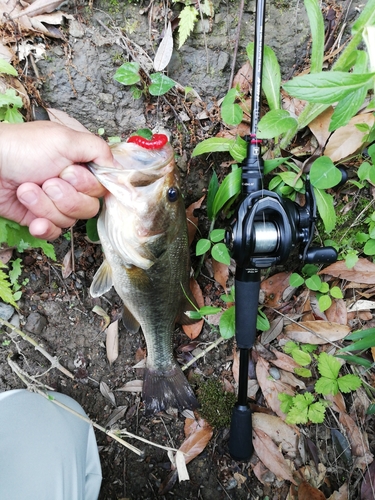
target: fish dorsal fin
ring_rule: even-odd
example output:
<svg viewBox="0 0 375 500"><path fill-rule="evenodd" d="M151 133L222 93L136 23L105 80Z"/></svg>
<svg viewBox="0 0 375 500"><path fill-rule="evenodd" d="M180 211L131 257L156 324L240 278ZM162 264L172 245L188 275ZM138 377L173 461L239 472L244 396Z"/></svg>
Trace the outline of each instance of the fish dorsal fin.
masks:
<svg viewBox="0 0 375 500"><path fill-rule="evenodd" d="M93 298L98 297L109 291L113 285L112 271L110 266L106 259L104 260L94 277L90 289L90 293Z"/></svg>
<svg viewBox="0 0 375 500"><path fill-rule="evenodd" d="M140 323L136 320L132 314L124 304L123 308L123 312L122 317L124 325L129 332L132 333L137 333L140 327Z"/></svg>

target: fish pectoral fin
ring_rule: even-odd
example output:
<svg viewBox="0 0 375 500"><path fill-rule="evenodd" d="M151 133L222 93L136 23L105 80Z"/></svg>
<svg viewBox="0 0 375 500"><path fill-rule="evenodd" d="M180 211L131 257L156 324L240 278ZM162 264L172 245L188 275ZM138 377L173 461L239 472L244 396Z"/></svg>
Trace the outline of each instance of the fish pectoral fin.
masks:
<svg viewBox="0 0 375 500"><path fill-rule="evenodd" d="M113 285L112 271L110 266L106 259L104 260L94 277L90 289L90 293L93 298L98 297L109 291Z"/></svg>
<svg viewBox="0 0 375 500"><path fill-rule="evenodd" d="M140 327L140 323L136 320L132 314L124 304L123 309L122 318L125 328L131 333L137 333Z"/></svg>

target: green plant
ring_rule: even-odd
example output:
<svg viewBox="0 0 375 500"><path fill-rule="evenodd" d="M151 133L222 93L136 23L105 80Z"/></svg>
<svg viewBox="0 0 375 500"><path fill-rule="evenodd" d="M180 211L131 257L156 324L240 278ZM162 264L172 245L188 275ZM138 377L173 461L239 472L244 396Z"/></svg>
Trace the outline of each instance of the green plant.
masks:
<svg viewBox="0 0 375 500"><path fill-rule="evenodd" d="M311 364L312 360L310 353L317 349L317 346L310 344L298 344L292 341L288 341L283 348L286 353L291 355L296 362L302 366L294 368L294 371L297 375L308 378L312 376L311 370L305 367Z"/></svg>
<svg viewBox="0 0 375 500"><path fill-rule="evenodd" d="M337 286L330 287L330 286L327 282L323 282L320 277L316 273L318 269L315 265L308 265L303 267L302 272L306 277L306 279L297 273L293 273L290 277L290 285L294 287L298 287L304 284L307 288L316 293L318 300L319 309L323 312L331 306L332 302L331 297L337 299L344 298L341 289Z"/></svg>
<svg viewBox="0 0 375 500"><path fill-rule="evenodd" d="M375 363L361 356L365 351L374 347L375 347L375 328L371 328L364 330L359 330L352 333L345 337L344 339L352 342L347 346L338 351L337 357L341 358L351 363L360 365L368 369L373 368Z"/></svg>
<svg viewBox="0 0 375 500"><path fill-rule="evenodd" d="M11 123L23 123L23 117L19 110L23 105L21 97L17 95L15 90L11 88L7 88L4 93L0 93L0 121L5 121ZM19 76L16 70L13 66L3 59L0 59L0 74L5 74L15 76Z"/></svg>
<svg viewBox="0 0 375 500"><path fill-rule="evenodd" d="M154 96L162 96L175 86L175 82L164 74L159 72L154 73L150 75L150 79L151 83L149 84L141 77L139 64L135 62L127 62L118 68L113 78L120 83L127 86L131 86L132 95L136 99L141 97L147 91ZM134 86L140 83L140 87Z"/></svg>
<svg viewBox="0 0 375 500"><path fill-rule="evenodd" d="M326 395L330 394L335 395L339 392L347 393L358 389L361 385L361 380L357 375L349 374L339 377L339 373L341 366L340 361L333 356L323 352L317 358L317 366L320 376L315 384L314 389L317 394ZM290 424L323 423L325 416L325 410L328 404L323 400L315 400L315 396L308 392L293 396L283 393L278 394L278 398L281 402L281 410L287 415L286 422ZM315 346L308 346L306 351L306 346L299 346L294 343L289 343L287 351L291 352L294 359L298 359L307 365L311 359L309 352L316 348Z"/></svg>
<svg viewBox="0 0 375 500"><path fill-rule="evenodd" d="M202 2L197 3L191 0L171 0L175 3L182 3L184 6L179 15L179 25L178 29L179 37L179 49L183 45L193 30L199 16L199 14L208 16L212 18L214 15L214 6L212 0L206 0Z"/></svg>

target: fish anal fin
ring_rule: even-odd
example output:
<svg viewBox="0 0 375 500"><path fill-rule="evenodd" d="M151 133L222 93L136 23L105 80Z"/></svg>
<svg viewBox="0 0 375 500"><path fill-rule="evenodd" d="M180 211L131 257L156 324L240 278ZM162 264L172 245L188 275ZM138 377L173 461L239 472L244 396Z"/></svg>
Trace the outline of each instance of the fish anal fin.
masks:
<svg viewBox="0 0 375 500"><path fill-rule="evenodd" d="M110 266L106 259L104 260L100 267L94 276L93 281L90 287L90 293L92 297L99 297L110 290L113 285L112 271Z"/></svg>
<svg viewBox="0 0 375 500"><path fill-rule="evenodd" d="M163 371L146 368L144 372L144 378L142 394L142 398L145 405L145 411L146 415L150 415L172 408L176 408L180 411L187 409L195 410L199 405L193 391L181 369L176 363L169 371Z"/></svg>
<svg viewBox="0 0 375 500"><path fill-rule="evenodd" d="M123 308L122 317L123 323L126 329L131 333L137 333L140 327L140 324L134 317L127 307L124 304Z"/></svg>

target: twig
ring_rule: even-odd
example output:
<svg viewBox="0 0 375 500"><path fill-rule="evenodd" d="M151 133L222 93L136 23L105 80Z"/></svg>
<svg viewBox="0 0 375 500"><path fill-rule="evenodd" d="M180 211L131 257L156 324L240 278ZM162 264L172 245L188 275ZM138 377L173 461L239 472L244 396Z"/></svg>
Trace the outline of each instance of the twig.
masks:
<svg viewBox="0 0 375 500"><path fill-rule="evenodd" d="M242 18L244 7L244 0L241 0L238 17L238 23L235 46L233 52L233 57L231 71L229 82L228 91L231 90L233 82L237 55L239 43L241 26L242 22Z"/></svg>
<svg viewBox="0 0 375 500"><path fill-rule="evenodd" d="M216 341L211 344L203 351L196 356L182 367L183 372L185 370L199 359L206 355L209 352L216 347L222 342L225 340L227 340L222 337L219 337Z"/></svg>
<svg viewBox="0 0 375 500"><path fill-rule="evenodd" d="M20 336L24 340L33 345L35 349L41 353L44 357L50 361L52 368L56 368L69 378L74 379L74 375L68 370L62 366L56 357L52 356L43 348L32 338L13 325L7 321L0 317L0 324L5 326L12 330L12 332ZM11 337L11 335L6 332L7 335Z"/></svg>

